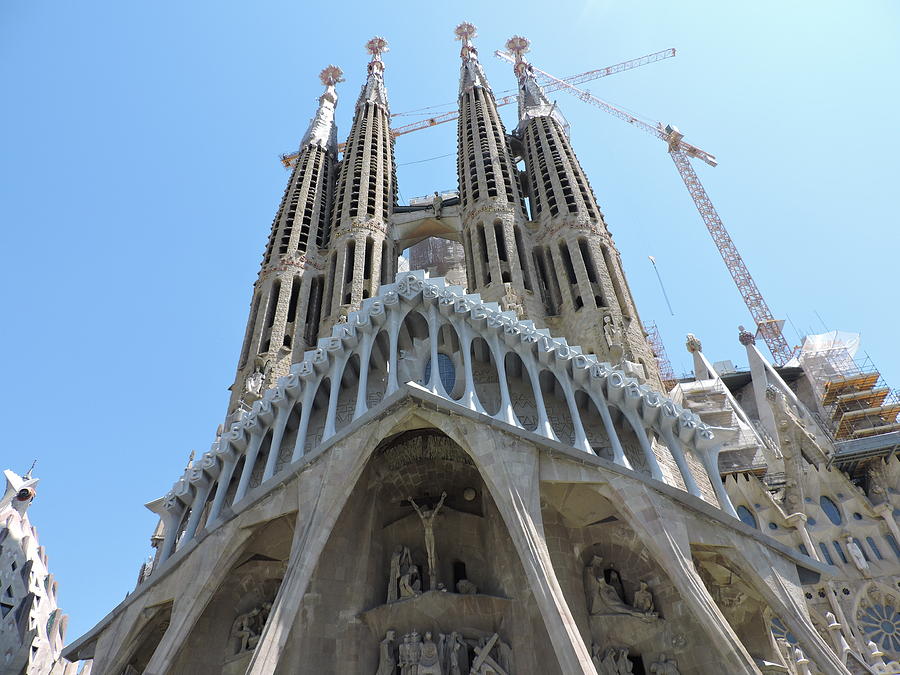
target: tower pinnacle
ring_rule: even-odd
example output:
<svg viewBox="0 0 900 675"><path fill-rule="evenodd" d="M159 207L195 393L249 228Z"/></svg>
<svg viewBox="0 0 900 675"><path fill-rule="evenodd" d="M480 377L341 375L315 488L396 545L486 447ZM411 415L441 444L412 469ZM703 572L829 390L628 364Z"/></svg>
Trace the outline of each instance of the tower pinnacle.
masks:
<svg viewBox="0 0 900 675"><path fill-rule="evenodd" d="M375 103L387 109L387 95L383 78L384 64L380 55L390 50L386 39L376 35L365 44L366 51L372 56L368 65L368 78L362 90L357 106L367 102Z"/></svg>
<svg viewBox="0 0 900 675"><path fill-rule="evenodd" d="M338 98L335 88L336 83L343 82L343 71L335 65L329 65L321 71L319 77L326 89L319 99L319 106L301 142L301 150L308 145L316 145L336 154L337 149L336 128L334 121L335 108Z"/></svg>
<svg viewBox="0 0 900 675"><path fill-rule="evenodd" d="M478 58L477 48L472 43L472 39L477 37L476 27L471 22L463 22L457 26L454 32L456 39L462 42L460 54L462 61L460 80L460 93L474 86L479 86L490 91L488 82Z"/></svg>
<svg viewBox="0 0 900 675"><path fill-rule="evenodd" d="M506 47L515 57L514 71L519 82L519 102L518 100L520 126L529 119L536 117L554 117L563 128L567 128L567 123L555 105L550 103L536 79L534 71L530 63L525 59L524 54L530 51L530 41L524 37L516 35L506 41Z"/></svg>

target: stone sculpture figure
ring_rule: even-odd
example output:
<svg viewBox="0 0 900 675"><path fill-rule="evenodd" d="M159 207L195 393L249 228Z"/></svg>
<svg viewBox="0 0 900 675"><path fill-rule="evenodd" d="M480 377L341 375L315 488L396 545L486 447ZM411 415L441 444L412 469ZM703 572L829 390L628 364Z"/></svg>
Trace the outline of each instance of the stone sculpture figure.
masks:
<svg viewBox="0 0 900 675"><path fill-rule="evenodd" d="M860 548L849 534L847 535L845 540L848 551L850 554L856 567L861 571L865 571L869 569L869 564Z"/></svg>
<svg viewBox="0 0 900 675"><path fill-rule="evenodd" d="M409 549L399 544L395 549L391 557L387 597L387 603L395 602L399 596L399 586L401 575L401 562L404 557L409 557Z"/></svg>
<svg viewBox="0 0 900 675"><path fill-rule="evenodd" d="M476 585L467 579L461 579L457 584L457 592L460 594L477 594L477 589Z"/></svg>
<svg viewBox="0 0 900 675"><path fill-rule="evenodd" d="M420 661L422 647L421 636L414 630L410 635L408 656L409 660L409 671L408 675L418 675L418 665Z"/></svg>
<svg viewBox="0 0 900 675"><path fill-rule="evenodd" d="M650 665L649 671L650 675L680 675L676 661L667 657L664 655L660 655L659 660Z"/></svg>
<svg viewBox="0 0 900 675"><path fill-rule="evenodd" d="M450 638L448 647L449 659L448 675L469 675L469 670L468 647L458 632L452 632Z"/></svg>
<svg viewBox="0 0 900 675"><path fill-rule="evenodd" d="M400 668L400 675L408 675L409 671L409 659L410 657L409 652L410 634L405 634L398 648L398 661Z"/></svg>
<svg viewBox="0 0 900 675"><path fill-rule="evenodd" d="M260 626L256 618L263 612L262 607L258 607L250 611L240 615L235 619L231 633L232 637L237 638L238 642L238 646L235 654L251 651L255 648L261 634L265 619Z"/></svg>
<svg viewBox="0 0 900 675"><path fill-rule="evenodd" d="M379 666L376 675L396 675L397 658L395 654L396 648L395 642L396 632L393 630L388 630L385 639L380 643Z"/></svg>
<svg viewBox="0 0 900 675"><path fill-rule="evenodd" d="M615 589L619 597L624 599L625 595L624 587L619 573L611 564L604 573L604 577L610 585Z"/></svg>
<svg viewBox="0 0 900 675"><path fill-rule="evenodd" d="M431 632L425 632L424 641L421 643L417 668L416 675L443 675L440 662L440 656L438 648L432 638Z"/></svg>
<svg viewBox="0 0 900 675"><path fill-rule="evenodd" d="M598 587L597 592L600 601L607 611L592 612L592 614L602 613L630 615L645 621L652 621L658 619L658 613L651 611L641 611L626 604L620 597L614 587L609 584L602 577L596 580Z"/></svg>
<svg viewBox="0 0 900 675"><path fill-rule="evenodd" d="M628 658L628 648L622 647L611 647L606 650L599 662L597 669L598 675L630 675L633 671L633 665Z"/></svg>
<svg viewBox="0 0 900 675"><path fill-rule="evenodd" d="M431 509L423 509L418 506L410 495L408 500L415 510L422 522L425 532L425 542L426 548L429 578L429 590L436 590L437 586L437 566L435 546L434 525L434 521L438 514L447 496L447 492L442 492L441 498L436 506Z"/></svg>
<svg viewBox="0 0 900 675"><path fill-rule="evenodd" d="M245 385L245 393L252 395L250 396L258 397L261 395L262 387L264 380L264 376L258 367L257 367L253 373L246 378Z"/></svg>
<svg viewBox="0 0 900 675"><path fill-rule="evenodd" d="M646 614L647 613L653 613L655 608L653 598L646 582L641 580L639 588L634 594L633 605L635 609Z"/></svg>
<svg viewBox="0 0 900 675"><path fill-rule="evenodd" d="M401 558L400 566L399 593L400 598L405 598L414 597L420 594L421 590L421 579L418 566L412 563L410 554L408 549L404 547L404 552Z"/></svg>
<svg viewBox="0 0 900 675"><path fill-rule="evenodd" d="M598 578L602 576L602 558L598 556L594 556L591 561L584 569L584 585L588 600L588 613L591 615L602 613L604 606L599 595L599 589Z"/></svg>

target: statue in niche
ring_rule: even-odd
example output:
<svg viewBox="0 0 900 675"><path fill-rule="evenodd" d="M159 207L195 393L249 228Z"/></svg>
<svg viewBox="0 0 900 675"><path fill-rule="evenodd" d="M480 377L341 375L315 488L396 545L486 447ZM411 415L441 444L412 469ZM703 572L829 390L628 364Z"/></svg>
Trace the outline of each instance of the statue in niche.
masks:
<svg viewBox="0 0 900 675"><path fill-rule="evenodd" d="M237 617L233 624L231 636L237 639L238 643L237 654L253 651L258 643L268 618L272 605L268 602L264 602L258 607Z"/></svg>
<svg viewBox="0 0 900 675"><path fill-rule="evenodd" d="M655 609L652 594L649 590L646 582L641 580L639 588L634 594L633 605L636 610L646 613L653 613Z"/></svg>
<svg viewBox="0 0 900 675"><path fill-rule="evenodd" d="M412 562L411 555L407 547L403 547L403 551L400 558L400 573L398 585L399 595L400 599L418 596L421 592L421 577L419 571L419 567Z"/></svg>
<svg viewBox="0 0 900 675"><path fill-rule="evenodd" d="M473 595L477 593L477 588L475 584L467 579L461 579L457 584L457 592L460 594L469 594Z"/></svg>
<svg viewBox="0 0 900 675"><path fill-rule="evenodd" d="M593 654L592 661L597 671L598 675L630 675L633 671L633 665L628 656L628 647L611 647L606 649L601 656L599 646L595 643L593 649Z"/></svg>
<svg viewBox="0 0 900 675"><path fill-rule="evenodd" d="M408 500L415 510L422 522L425 532L425 543L428 561L429 587L430 590L436 590L437 586L437 565L435 548L434 521L444 503L447 496L447 492L442 492L441 498L436 506L430 509L427 508L423 509L418 506L410 495Z"/></svg>
<svg viewBox="0 0 900 675"><path fill-rule="evenodd" d="M434 215L436 219L441 219L441 215L443 203L442 197L436 190L432 199L432 206L434 211Z"/></svg>
<svg viewBox="0 0 900 675"><path fill-rule="evenodd" d="M388 630L385 639L380 643L379 666L376 675L396 675L397 658L396 657L396 646L395 642L396 634L395 630Z"/></svg>
<svg viewBox="0 0 900 675"><path fill-rule="evenodd" d="M450 636L449 640L446 646L448 667L448 675L469 675L469 668L468 647L459 633L454 631Z"/></svg>
<svg viewBox="0 0 900 675"><path fill-rule="evenodd" d="M860 571L865 573L869 568L869 564L864 555L861 549L854 540L851 535L847 534L845 541L849 553L855 565Z"/></svg>
<svg viewBox="0 0 900 675"><path fill-rule="evenodd" d="M408 562L410 558L410 553L408 548L399 544L395 549L391 557L388 587L387 594L387 604L396 601L399 597L399 587L402 570L402 565L404 560Z"/></svg>
<svg viewBox="0 0 900 675"><path fill-rule="evenodd" d="M612 586L616 591L620 598L624 598L625 594L624 589L619 572L610 564L604 572L604 578L610 586Z"/></svg>
<svg viewBox="0 0 900 675"><path fill-rule="evenodd" d="M253 373L246 378L245 383L244 393L256 398L260 398L264 380L264 376L258 366Z"/></svg>
<svg viewBox="0 0 900 675"><path fill-rule="evenodd" d="M584 574L585 586L590 598L588 607L590 615L630 615L645 621L655 621L659 616L652 608L652 594L650 598L651 609L642 611L625 603L616 587L607 581L601 567L602 559L595 555L591 562L585 569ZM614 578L611 573L610 580L614 581L618 580L618 573ZM642 600L646 604L646 597ZM621 587L621 581L617 582Z"/></svg>
<svg viewBox="0 0 900 675"><path fill-rule="evenodd" d="M437 644L433 641L431 632L426 632L420 648L416 675L443 675L439 650Z"/></svg>
<svg viewBox="0 0 900 675"><path fill-rule="evenodd" d="M659 660L650 665L649 671L650 675L680 675L677 665L677 661L671 659L664 655L660 655Z"/></svg>

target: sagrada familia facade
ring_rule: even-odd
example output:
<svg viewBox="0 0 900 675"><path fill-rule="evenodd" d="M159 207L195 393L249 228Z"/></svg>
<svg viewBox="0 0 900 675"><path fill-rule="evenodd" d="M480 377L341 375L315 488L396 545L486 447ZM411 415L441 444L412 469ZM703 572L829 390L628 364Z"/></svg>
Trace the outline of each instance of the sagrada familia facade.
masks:
<svg viewBox="0 0 900 675"><path fill-rule="evenodd" d="M156 556L141 568L137 587L94 628L63 649L61 627L35 613L39 599L56 611L44 564L9 571L10 561L38 559L25 514L34 483L10 473L2 507L0 569L0 666L12 673L74 673L80 660L97 675L360 673L369 675L872 674L900 673L900 470L896 413L870 373L856 373L846 345L806 351L794 364L775 368L758 349L750 331L738 335L750 368L740 372L709 361L692 335L693 379L665 380L635 305L603 213L572 146L560 108L546 98L527 60L525 38L510 39L518 85L518 126L507 132L474 45L475 27L462 23L457 165L458 194L400 207L381 38L369 41L370 63L340 160L334 116L341 70L331 65L321 73L325 90L302 142L263 255L226 420L210 450L188 465L165 495L147 505L161 518L151 540ZM444 276L397 270L402 250L447 239L461 254L432 261Z"/></svg>

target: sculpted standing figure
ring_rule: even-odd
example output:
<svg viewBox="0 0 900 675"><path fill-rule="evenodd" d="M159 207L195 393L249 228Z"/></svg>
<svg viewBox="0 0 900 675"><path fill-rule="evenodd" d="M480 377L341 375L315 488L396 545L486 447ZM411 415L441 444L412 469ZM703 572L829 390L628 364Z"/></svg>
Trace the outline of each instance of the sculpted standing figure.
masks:
<svg viewBox="0 0 900 675"><path fill-rule="evenodd" d="M649 591L647 583L641 580L639 589L634 594L633 606L637 610L646 613L651 613L655 611L654 603L651 592Z"/></svg>
<svg viewBox="0 0 900 675"><path fill-rule="evenodd" d="M404 553L404 546L398 545L395 549L391 557L389 578L387 596L387 602L389 603L398 599L398 592L401 573L401 559Z"/></svg>
<svg viewBox="0 0 900 675"><path fill-rule="evenodd" d="M432 639L432 632L426 632L422 643L416 675L443 675L440 663L440 657L438 647Z"/></svg>
<svg viewBox="0 0 900 675"><path fill-rule="evenodd" d="M437 586L437 567L435 547L434 525L434 521L446 498L447 493L443 491L440 500L436 506L432 509L421 509L410 496L408 500L419 516L423 524L425 532L425 542L428 561L429 585L429 590L436 590Z"/></svg>
<svg viewBox="0 0 900 675"><path fill-rule="evenodd" d="M396 675L396 670L397 660L395 656L395 642L396 632L392 630L387 631L385 639L380 644L379 666L376 675Z"/></svg>

